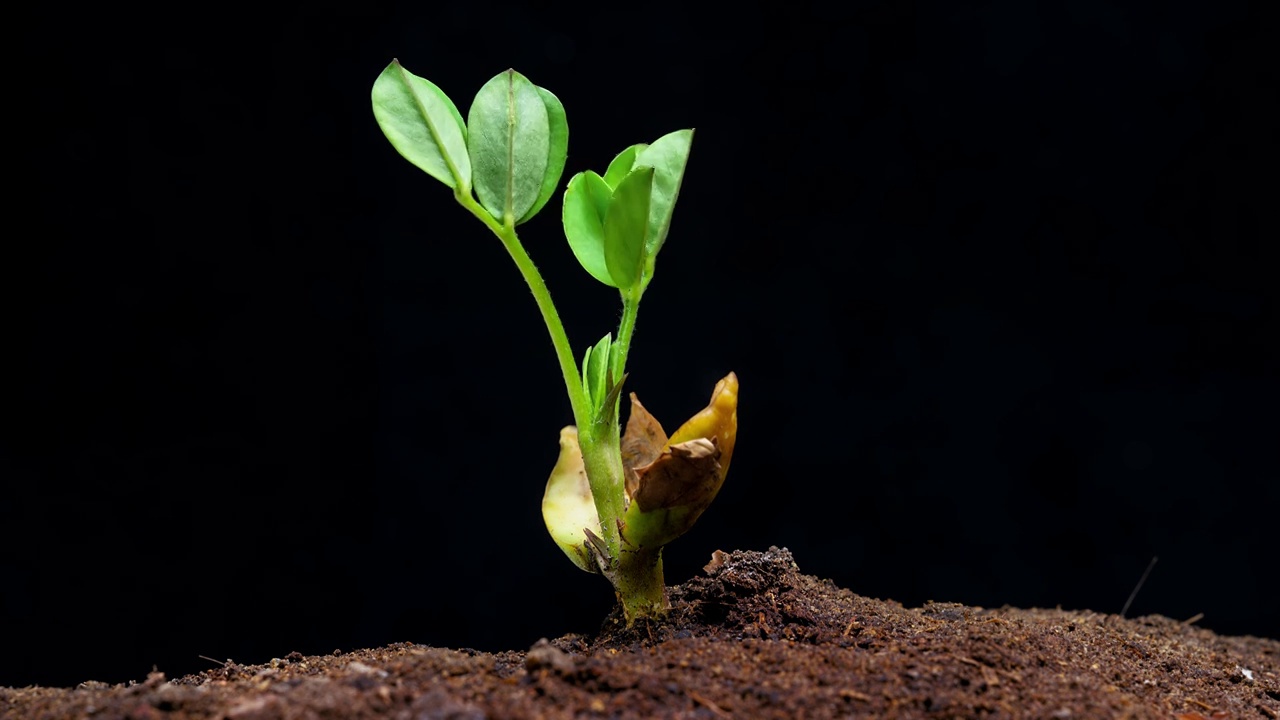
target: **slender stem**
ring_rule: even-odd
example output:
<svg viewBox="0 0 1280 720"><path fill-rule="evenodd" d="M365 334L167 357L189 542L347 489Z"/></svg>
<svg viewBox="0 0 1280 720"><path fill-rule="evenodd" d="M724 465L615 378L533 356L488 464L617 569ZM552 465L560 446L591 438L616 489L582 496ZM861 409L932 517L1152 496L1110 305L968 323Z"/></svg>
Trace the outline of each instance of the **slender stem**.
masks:
<svg viewBox="0 0 1280 720"><path fill-rule="evenodd" d="M623 470L616 422L611 434L592 422L594 412L587 401L571 345L542 276L522 246L510 217L503 224L497 221L466 192L455 192L456 199L499 237L527 283L541 312L555 348L579 433L580 448L601 527L601 538L605 543L609 557L614 561L619 557L620 541L617 523L623 512Z"/></svg>
<svg viewBox="0 0 1280 720"><path fill-rule="evenodd" d="M615 365L612 369L615 380L620 379L625 371L630 346L633 336L641 293L637 291L622 293L623 313L619 323L615 345L618 349L615 354Z"/></svg>
<svg viewBox="0 0 1280 720"><path fill-rule="evenodd" d="M540 310L550 335L561 369L575 419L580 428L591 419L592 414L585 397L572 348L548 289L539 271L523 247L513 226L501 224L495 219L468 194L454 193L457 200L488 227L500 239L517 266L529 287Z"/></svg>
<svg viewBox="0 0 1280 720"><path fill-rule="evenodd" d="M624 511L624 470L621 459L619 425L616 412L599 414L614 419L611 423L592 422L596 413L587 400L570 343L545 282L520 241L510 215L500 223L475 201L469 192L454 192L457 200L488 227L502 242L531 290L551 337L564 379L579 432L580 447L610 565L604 572L615 588L629 627L638 617L655 617L666 612L668 604L663 574L661 547L630 549L623 548L618 525ZM621 379L634 332L641 290L623 294L623 312L618 329L613 372L615 382Z"/></svg>

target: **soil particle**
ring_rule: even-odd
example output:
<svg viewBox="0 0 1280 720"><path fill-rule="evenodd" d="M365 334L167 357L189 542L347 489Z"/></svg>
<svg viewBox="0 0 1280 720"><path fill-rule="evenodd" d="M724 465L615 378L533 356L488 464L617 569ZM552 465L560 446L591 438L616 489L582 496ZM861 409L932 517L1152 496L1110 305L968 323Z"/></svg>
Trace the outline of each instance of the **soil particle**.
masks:
<svg viewBox="0 0 1280 720"><path fill-rule="evenodd" d="M93 718L97 720L315 720L323 718L393 718L397 720L475 720L505 718L1053 718L1280 719L1280 641L1249 637L1227 637L1161 616L1128 619L1086 611L969 607L953 603L929 603L919 609L862 597L800 572L787 549L771 548L766 552L717 553L703 576L669 589L673 611L665 620L626 627L616 611L594 637L571 635L540 642L526 652L485 653L401 643L381 648L309 657L294 653L263 665L227 664L204 673L171 680L157 671L141 682L114 685L89 681L75 688L0 688L0 719Z"/></svg>

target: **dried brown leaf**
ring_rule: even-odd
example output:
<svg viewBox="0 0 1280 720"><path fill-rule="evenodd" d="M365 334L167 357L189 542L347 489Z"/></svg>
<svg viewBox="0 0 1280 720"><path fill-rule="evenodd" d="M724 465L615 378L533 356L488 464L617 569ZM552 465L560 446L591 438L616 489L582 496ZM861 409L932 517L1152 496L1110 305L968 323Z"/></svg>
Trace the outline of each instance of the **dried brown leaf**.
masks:
<svg viewBox="0 0 1280 720"><path fill-rule="evenodd" d="M667 436L660 423L639 401L635 393L630 393L631 411L621 442L621 455L626 477L625 488L628 497L634 497L638 480L635 469L653 463L662 453L663 448L667 442Z"/></svg>
<svg viewBox="0 0 1280 720"><path fill-rule="evenodd" d="M703 507L715 493L722 479L719 462L720 452L715 439L699 438L672 446L651 463L636 469L637 487L632 499L642 512L684 506Z"/></svg>

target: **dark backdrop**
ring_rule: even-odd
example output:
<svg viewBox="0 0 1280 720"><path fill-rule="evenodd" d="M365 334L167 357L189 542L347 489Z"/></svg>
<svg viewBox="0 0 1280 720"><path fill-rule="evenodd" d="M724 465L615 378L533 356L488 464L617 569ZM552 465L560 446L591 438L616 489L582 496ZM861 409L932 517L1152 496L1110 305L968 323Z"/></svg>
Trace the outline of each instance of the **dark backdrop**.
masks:
<svg viewBox="0 0 1280 720"><path fill-rule="evenodd" d="M0 524L0 686L142 679L154 665L172 677L212 666L199 655L245 663L401 641L490 650L526 648L540 637L595 629L613 601L607 584L572 567L544 534L538 504L569 411L550 344L532 298L496 239L389 146L371 117L369 86L393 56L446 90L463 109L486 79L511 66L560 95L570 119L569 173L603 166L624 146L692 125L698 132L670 237L640 314L628 384L670 428L704 404L714 381L732 368L742 380L740 445L724 492L693 531L668 548L668 581L689 579L716 549L791 548L803 570L872 597L1119 611L1152 556L1161 558L1129 614L1161 613L1228 633L1280 637L1275 576L1280 378L1277 368L1276 78L1263 59L1277 28L1271 3L885 2L660 7L569 12L561 4L305 3L269 12L218 5L76 12L58 6L10 23L8 173L5 229ZM559 232L559 197L523 229L579 352L615 324L616 297L577 268Z"/></svg>

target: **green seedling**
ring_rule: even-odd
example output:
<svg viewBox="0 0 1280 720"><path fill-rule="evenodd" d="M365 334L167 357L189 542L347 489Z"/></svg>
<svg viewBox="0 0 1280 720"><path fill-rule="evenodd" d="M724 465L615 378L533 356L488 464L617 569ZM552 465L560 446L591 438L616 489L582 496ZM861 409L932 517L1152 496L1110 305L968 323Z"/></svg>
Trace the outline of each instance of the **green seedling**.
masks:
<svg viewBox="0 0 1280 720"><path fill-rule="evenodd" d="M498 74L477 92L465 120L454 103L433 83L411 74L394 59L375 81L372 91L373 114L389 141L404 158L453 190L455 199L499 238L530 288L551 336L576 424L560 430L560 453L546 485L542 506L545 523L553 540L580 569L604 575L613 585L627 621L662 615L668 608L662 570L662 547L687 531L720 491L736 441L738 380L731 372L715 386L709 405L669 435L633 394L625 433L621 432L619 406L639 303L654 274L655 260L668 234L692 142L693 130L679 130L621 151L602 175L588 170L572 176L563 195L562 218L565 235L576 259L593 278L619 292L622 308L618 329L585 350L580 367L542 276L521 243L515 228L536 216L556 191L566 163L568 130L564 108L555 95L512 70Z"/></svg>

